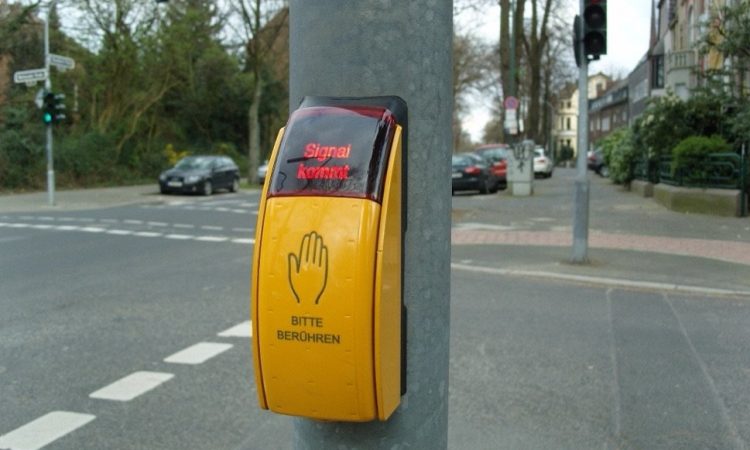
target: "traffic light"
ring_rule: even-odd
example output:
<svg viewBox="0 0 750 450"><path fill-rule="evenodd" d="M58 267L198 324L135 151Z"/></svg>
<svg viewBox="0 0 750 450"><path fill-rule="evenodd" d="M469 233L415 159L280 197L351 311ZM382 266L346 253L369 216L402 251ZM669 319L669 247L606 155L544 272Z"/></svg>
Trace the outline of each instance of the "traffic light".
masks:
<svg viewBox="0 0 750 450"><path fill-rule="evenodd" d="M43 122L47 125L51 125L55 123L64 121L66 118L65 111L66 107L64 103L65 98L65 94L56 94L52 92L48 92L44 95L43 102L43 106L42 110L43 114Z"/></svg>
<svg viewBox="0 0 750 450"><path fill-rule="evenodd" d="M585 0L584 5L582 25L582 36L584 48L584 55L590 59L597 60L602 55L607 54L607 45L606 38L607 32L606 0Z"/></svg>
<svg viewBox="0 0 750 450"><path fill-rule="evenodd" d="M54 123L55 118L56 114L56 102L54 93L48 92L44 95L42 113L43 111L43 121L46 125L50 125Z"/></svg>

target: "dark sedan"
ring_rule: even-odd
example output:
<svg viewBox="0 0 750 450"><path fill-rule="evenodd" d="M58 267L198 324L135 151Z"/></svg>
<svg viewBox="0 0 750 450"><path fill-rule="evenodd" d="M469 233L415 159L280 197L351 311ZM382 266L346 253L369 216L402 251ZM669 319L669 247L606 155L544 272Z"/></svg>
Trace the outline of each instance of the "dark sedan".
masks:
<svg viewBox="0 0 750 450"><path fill-rule="evenodd" d="M211 195L219 189L225 189L235 193L239 187L239 168L230 157L222 156L190 156L182 159L172 168L162 173L159 178L160 193L164 194L173 193L199 193L205 195Z"/></svg>
<svg viewBox="0 0 750 450"><path fill-rule="evenodd" d="M478 191L482 194L498 192L498 180L490 169L487 161L478 155L469 153L452 155L452 192L463 191Z"/></svg>

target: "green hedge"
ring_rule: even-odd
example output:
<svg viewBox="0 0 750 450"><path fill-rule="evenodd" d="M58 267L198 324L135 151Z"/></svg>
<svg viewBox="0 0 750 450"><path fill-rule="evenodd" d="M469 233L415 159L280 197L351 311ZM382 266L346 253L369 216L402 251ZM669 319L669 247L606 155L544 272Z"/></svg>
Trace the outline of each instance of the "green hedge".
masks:
<svg viewBox="0 0 750 450"><path fill-rule="evenodd" d="M708 180L709 176L709 156L713 153L724 153L733 151L731 145L725 141L723 137L717 136L708 137L702 136L692 136L682 140L672 151L671 174L673 178L680 176L687 182L698 182Z"/></svg>

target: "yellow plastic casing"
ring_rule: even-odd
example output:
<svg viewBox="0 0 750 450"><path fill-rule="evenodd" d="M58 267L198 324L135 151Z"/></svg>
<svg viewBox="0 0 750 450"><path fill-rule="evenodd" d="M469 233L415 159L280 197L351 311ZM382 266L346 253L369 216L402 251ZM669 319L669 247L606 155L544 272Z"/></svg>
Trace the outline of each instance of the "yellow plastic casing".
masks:
<svg viewBox="0 0 750 450"><path fill-rule="evenodd" d="M253 262L251 301L255 377L260 407L279 413L324 420L355 421L386 420L399 405L401 390L401 319L402 245L401 126L396 126L385 176L382 205L370 199L327 196L294 196L266 198L268 182L264 188L260 204ZM270 162L275 162L284 129L281 129ZM273 167L269 166L268 174L273 174Z"/></svg>

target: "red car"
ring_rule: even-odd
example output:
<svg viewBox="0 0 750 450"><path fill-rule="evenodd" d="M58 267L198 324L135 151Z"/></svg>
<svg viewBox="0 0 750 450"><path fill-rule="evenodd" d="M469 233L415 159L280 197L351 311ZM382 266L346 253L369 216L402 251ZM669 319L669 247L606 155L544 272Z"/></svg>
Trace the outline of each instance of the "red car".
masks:
<svg viewBox="0 0 750 450"><path fill-rule="evenodd" d="M475 149L475 153L481 156L487 161L491 171L495 176L497 180L497 187L506 186L507 182L507 162L510 149L507 144L486 144Z"/></svg>

